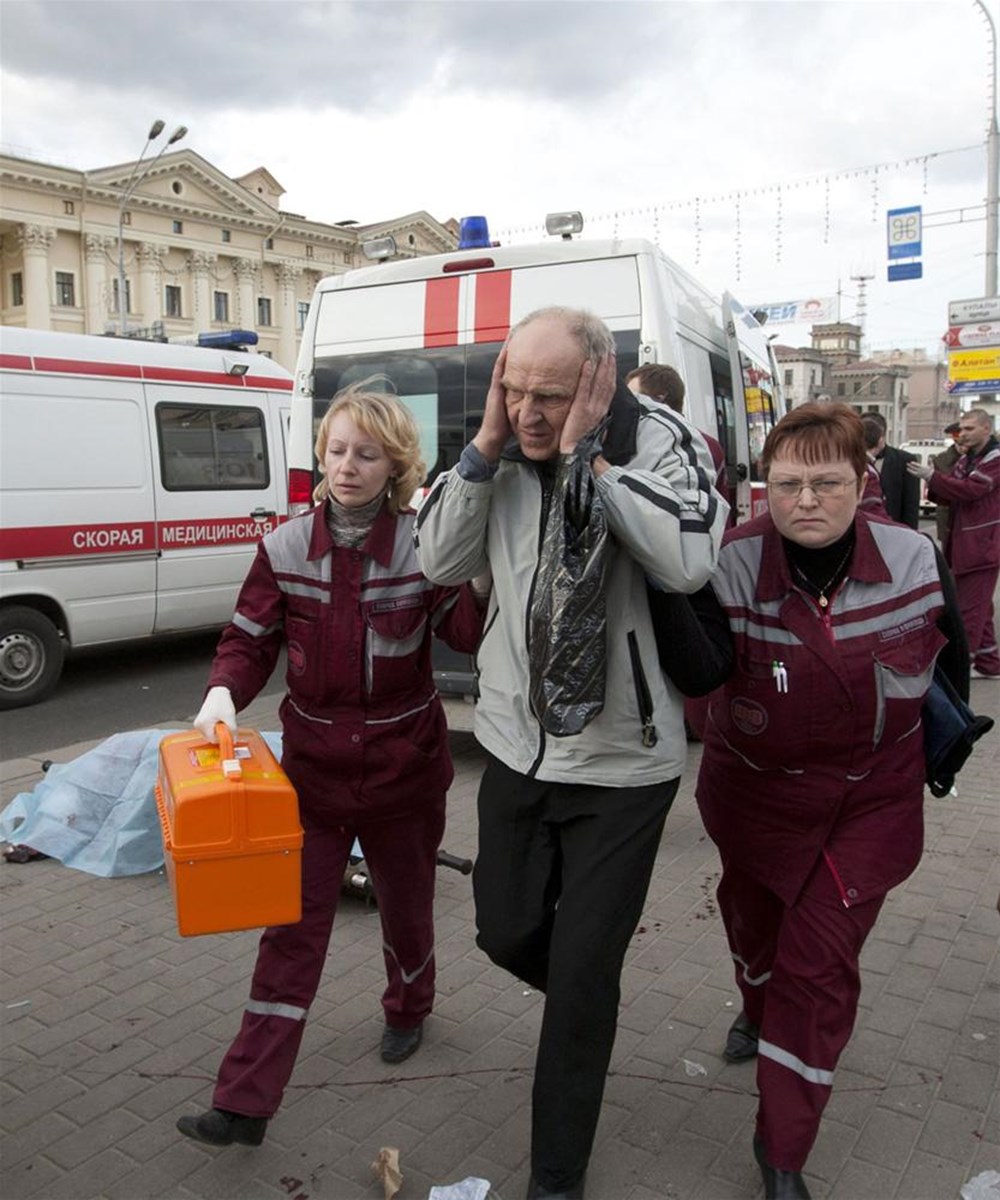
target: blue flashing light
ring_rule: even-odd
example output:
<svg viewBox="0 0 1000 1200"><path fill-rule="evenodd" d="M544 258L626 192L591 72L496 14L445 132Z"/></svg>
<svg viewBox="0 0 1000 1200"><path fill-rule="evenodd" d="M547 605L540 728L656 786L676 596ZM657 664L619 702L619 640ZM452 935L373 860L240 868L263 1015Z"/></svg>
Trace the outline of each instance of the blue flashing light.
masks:
<svg viewBox="0 0 1000 1200"><path fill-rule="evenodd" d="M197 344L201 347L224 349L239 349L257 344L259 339L257 332L244 330L230 330L222 332L199 333Z"/></svg>
<svg viewBox="0 0 1000 1200"><path fill-rule="evenodd" d="M460 219L459 250L469 249L489 248L491 244L486 216L478 215L464 217Z"/></svg>

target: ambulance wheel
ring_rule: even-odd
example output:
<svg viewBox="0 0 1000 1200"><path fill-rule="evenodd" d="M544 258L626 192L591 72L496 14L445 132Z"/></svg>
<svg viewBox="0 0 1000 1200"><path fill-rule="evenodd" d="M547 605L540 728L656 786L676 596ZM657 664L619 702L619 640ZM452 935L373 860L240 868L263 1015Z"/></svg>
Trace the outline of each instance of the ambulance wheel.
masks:
<svg viewBox="0 0 1000 1200"><path fill-rule="evenodd" d="M65 652L64 643L55 625L41 613L26 607L10 607L0 610L0 710L14 709L39 702L52 692L61 674Z"/></svg>

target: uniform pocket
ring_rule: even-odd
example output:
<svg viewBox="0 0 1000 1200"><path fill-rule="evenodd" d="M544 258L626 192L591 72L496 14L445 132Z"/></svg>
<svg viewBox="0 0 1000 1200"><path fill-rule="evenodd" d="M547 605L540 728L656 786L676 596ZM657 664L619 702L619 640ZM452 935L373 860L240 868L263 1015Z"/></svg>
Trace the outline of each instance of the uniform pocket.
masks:
<svg viewBox="0 0 1000 1200"><path fill-rule="evenodd" d="M367 609L368 643L366 658L367 685L370 696L382 696L411 687L420 670L420 651L427 634L428 613L420 597L414 597L401 601L387 602L371 606Z"/></svg>
<svg viewBox="0 0 1000 1200"><path fill-rule="evenodd" d="M876 691L876 707L872 746L891 743L910 735L919 726L923 699L930 686L938 655L948 640L934 625L900 645L878 649L873 656Z"/></svg>

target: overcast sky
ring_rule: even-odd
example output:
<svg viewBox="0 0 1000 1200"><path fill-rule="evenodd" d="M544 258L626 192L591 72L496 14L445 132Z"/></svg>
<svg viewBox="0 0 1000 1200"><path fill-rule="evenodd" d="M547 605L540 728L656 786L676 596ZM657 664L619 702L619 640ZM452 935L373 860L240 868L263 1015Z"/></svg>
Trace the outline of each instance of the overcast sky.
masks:
<svg viewBox="0 0 1000 1200"><path fill-rule="evenodd" d="M872 347L923 345L934 352L947 325L947 301L984 295L986 232L982 207L987 187L985 140L993 85L991 28L973 0L332 0L4 0L0 44L0 139L6 152L87 170L136 158L153 118L188 126L186 145L233 177L264 164L286 189L282 207L317 220L371 222L424 208L439 219L483 212L502 241L536 240L549 210L579 208L587 221L584 236L648 236L715 291L731 290L747 304L842 294L841 316L855 319L859 276L868 276L866 328ZM886 282L886 209L914 205L924 209L923 281ZM803 345L808 329L783 326L780 341ZM1000 26L997 0L986 1Z"/></svg>

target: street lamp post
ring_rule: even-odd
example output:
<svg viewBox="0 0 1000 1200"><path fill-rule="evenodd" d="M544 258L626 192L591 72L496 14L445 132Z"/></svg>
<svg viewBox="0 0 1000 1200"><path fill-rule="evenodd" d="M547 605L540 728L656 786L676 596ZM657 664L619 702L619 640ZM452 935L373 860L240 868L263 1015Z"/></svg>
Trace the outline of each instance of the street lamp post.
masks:
<svg viewBox="0 0 1000 1200"><path fill-rule="evenodd" d="M995 23L987 5L983 0L974 0L989 26L991 41L991 68L990 110L987 137L986 259L985 295L997 296L998 214L998 187L1000 183L1000 133L997 116L997 40Z"/></svg>
<svg viewBox="0 0 1000 1200"><path fill-rule="evenodd" d="M124 243L123 234L124 216L127 204L139 183L147 176L168 147L182 139L187 133L186 127L178 126L153 159L144 165L144 169L140 171L143 159L150 145L162 132L165 126L163 120L157 119L150 127L145 144L123 189L118 208L117 234L118 278L118 299L119 336L125 336L127 332L127 304L124 262Z"/></svg>

